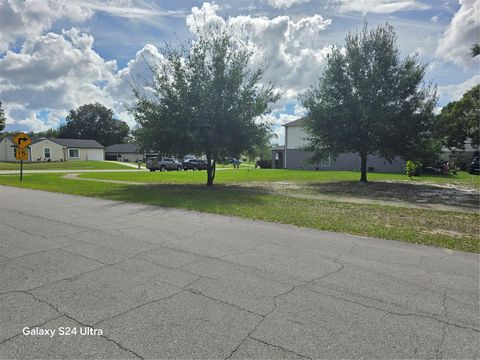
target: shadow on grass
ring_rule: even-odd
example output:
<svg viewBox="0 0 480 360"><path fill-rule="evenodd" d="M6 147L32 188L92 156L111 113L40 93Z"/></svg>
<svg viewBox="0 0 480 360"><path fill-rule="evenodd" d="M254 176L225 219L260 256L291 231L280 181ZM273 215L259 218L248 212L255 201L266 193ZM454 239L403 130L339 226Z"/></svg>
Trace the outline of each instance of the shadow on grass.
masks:
<svg viewBox="0 0 480 360"><path fill-rule="evenodd" d="M421 184L394 182L382 182L378 181L365 184L353 181L344 181L342 182L318 183L312 183L306 184L306 190L311 194L335 195L345 197L352 197L393 201L402 201L415 204L428 203L472 208L479 209L479 192L475 190L470 190L453 187L447 187Z"/></svg>
<svg viewBox="0 0 480 360"><path fill-rule="evenodd" d="M212 187L208 187L204 185L180 184L151 184L153 185L135 186L127 185L114 187L103 193L103 195L113 200L119 200L129 202L135 202L153 205L169 207L176 207L195 210L206 211L215 211L221 208L241 206L250 206L263 205L268 202L266 198L269 194L259 189L246 188L239 186L216 185Z"/></svg>

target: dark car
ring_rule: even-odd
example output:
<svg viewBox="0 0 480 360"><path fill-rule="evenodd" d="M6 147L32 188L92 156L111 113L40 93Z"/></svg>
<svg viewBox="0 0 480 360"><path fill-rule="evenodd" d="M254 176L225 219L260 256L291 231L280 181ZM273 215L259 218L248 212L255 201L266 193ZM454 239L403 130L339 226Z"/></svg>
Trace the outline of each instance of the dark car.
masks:
<svg viewBox="0 0 480 360"><path fill-rule="evenodd" d="M153 172L157 170L164 171L170 170L174 170L181 171L183 167L181 163L177 161L172 158L162 158L150 157L146 162L146 168Z"/></svg>
<svg viewBox="0 0 480 360"><path fill-rule="evenodd" d="M480 174L480 157L474 157L470 164L468 168L468 172L471 174Z"/></svg>
<svg viewBox="0 0 480 360"><path fill-rule="evenodd" d="M184 161L182 165L184 170L206 170L207 168L207 163L205 160L193 159L188 159Z"/></svg>

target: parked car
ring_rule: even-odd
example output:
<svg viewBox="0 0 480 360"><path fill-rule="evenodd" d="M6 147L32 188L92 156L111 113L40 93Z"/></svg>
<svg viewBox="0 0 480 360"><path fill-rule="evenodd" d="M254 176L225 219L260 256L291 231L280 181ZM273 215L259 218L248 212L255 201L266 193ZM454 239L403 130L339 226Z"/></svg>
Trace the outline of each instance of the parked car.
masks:
<svg viewBox="0 0 480 360"><path fill-rule="evenodd" d="M468 172L471 174L480 174L480 157L474 157L470 164L469 163Z"/></svg>
<svg viewBox="0 0 480 360"><path fill-rule="evenodd" d="M206 170L207 168L207 163L205 160L193 159L187 159L183 161L182 165L184 170Z"/></svg>
<svg viewBox="0 0 480 360"><path fill-rule="evenodd" d="M181 163L177 161L172 158L160 157L158 158L154 157L150 157L146 162L146 168L153 172L157 170L164 171L170 170L174 170L181 171L183 168Z"/></svg>

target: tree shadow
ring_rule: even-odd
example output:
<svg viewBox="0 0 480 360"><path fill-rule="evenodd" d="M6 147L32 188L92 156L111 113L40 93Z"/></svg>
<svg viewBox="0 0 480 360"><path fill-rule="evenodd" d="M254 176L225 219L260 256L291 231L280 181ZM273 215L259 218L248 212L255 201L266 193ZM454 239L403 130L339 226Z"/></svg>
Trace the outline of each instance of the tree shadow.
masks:
<svg viewBox="0 0 480 360"><path fill-rule="evenodd" d="M204 185L182 184L150 184L152 185L134 186L136 185L115 186L103 194L110 199L115 200L167 207L171 207L189 209L203 211L213 211L222 208L245 206L258 206L267 203L266 197L269 193L261 189L219 184L211 187Z"/></svg>
<svg viewBox="0 0 480 360"><path fill-rule="evenodd" d="M426 203L465 207L479 209L479 193L477 190L452 187L410 183L376 181L365 184L353 181L341 181L343 182L313 183L306 184L306 190L312 194L317 194L347 197L364 198L369 199L391 201L401 201L416 204Z"/></svg>

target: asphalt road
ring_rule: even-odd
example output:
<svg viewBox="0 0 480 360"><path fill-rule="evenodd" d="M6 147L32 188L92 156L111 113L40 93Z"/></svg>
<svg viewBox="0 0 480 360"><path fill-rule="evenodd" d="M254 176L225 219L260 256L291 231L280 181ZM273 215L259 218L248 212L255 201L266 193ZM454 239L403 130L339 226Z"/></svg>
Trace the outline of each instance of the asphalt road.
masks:
<svg viewBox="0 0 480 360"><path fill-rule="evenodd" d="M479 358L479 255L435 248L213 215L0 186L0 358L211 358L352 358Z"/></svg>

